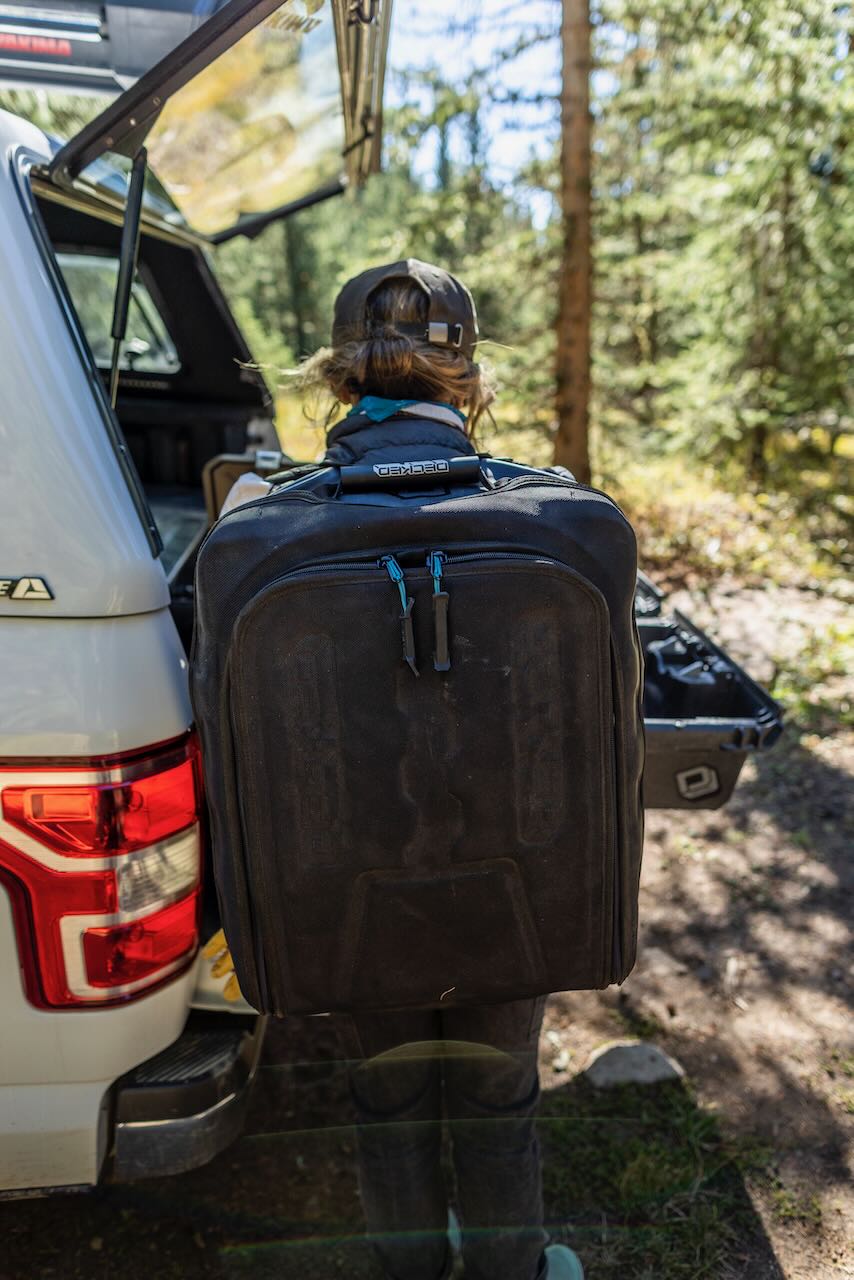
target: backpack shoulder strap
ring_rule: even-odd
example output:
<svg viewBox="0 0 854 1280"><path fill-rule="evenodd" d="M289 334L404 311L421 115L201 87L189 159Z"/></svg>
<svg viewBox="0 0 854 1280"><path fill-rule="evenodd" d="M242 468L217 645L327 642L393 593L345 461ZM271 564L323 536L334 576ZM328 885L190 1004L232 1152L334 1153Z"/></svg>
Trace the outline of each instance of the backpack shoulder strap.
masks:
<svg viewBox="0 0 854 1280"><path fill-rule="evenodd" d="M561 466L539 467L534 467L517 462L507 458L494 458L486 454L480 455L485 470L490 471L496 480L503 480L515 478L519 476L555 476L573 484L577 483L572 473L566 468Z"/></svg>
<svg viewBox="0 0 854 1280"><path fill-rule="evenodd" d="M328 468L328 463L316 462L295 462L282 470L264 477L271 485L276 486L287 484L291 482L311 475L318 471Z"/></svg>

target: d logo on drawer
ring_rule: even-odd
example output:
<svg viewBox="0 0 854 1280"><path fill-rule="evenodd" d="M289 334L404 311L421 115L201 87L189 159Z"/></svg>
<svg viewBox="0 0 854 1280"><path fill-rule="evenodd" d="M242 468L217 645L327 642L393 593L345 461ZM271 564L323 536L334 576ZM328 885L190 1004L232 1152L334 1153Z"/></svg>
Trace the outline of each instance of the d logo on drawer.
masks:
<svg viewBox="0 0 854 1280"><path fill-rule="evenodd" d="M675 780L679 793L684 799L695 800L708 796L719 790L720 784L718 775L715 769L707 765L699 765L675 774Z"/></svg>

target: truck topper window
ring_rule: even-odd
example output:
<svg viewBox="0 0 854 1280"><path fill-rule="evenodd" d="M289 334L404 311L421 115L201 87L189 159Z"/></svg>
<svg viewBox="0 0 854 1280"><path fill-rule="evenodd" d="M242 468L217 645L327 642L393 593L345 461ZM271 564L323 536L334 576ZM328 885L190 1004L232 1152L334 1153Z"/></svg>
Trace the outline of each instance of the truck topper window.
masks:
<svg viewBox="0 0 854 1280"><path fill-rule="evenodd" d="M62 250L55 255L70 294L81 325L99 367L109 368L112 354L111 325L119 259L115 256ZM126 337L119 368L136 372L165 375L177 373L181 367L177 351L163 318L145 282L137 275L133 285Z"/></svg>

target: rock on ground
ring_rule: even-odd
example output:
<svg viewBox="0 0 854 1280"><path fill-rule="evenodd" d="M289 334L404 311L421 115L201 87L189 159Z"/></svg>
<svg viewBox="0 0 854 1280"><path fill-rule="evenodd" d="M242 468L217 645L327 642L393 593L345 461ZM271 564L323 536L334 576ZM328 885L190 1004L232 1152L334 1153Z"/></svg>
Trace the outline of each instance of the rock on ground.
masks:
<svg viewBox="0 0 854 1280"><path fill-rule="evenodd" d="M627 1084L650 1085L683 1078L685 1073L681 1065L656 1045L638 1040L624 1040L604 1045L593 1051L589 1058L584 1071L586 1077L596 1088L606 1088Z"/></svg>

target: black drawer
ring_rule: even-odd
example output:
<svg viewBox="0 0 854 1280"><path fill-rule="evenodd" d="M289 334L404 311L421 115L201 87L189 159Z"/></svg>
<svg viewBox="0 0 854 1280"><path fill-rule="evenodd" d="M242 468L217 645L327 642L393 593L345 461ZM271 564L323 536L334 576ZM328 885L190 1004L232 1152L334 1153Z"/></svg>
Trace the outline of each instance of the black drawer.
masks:
<svg viewBox="0 0 854 1280"><path fill-rule="evenodd" d="M675 611L665 616L638 615L638 628L645 659L644 714L646 731L645 808L719 808L729 799L748 752L770 748L782 732L782 714L780 706L723 651L681 614Z"/></svg>

